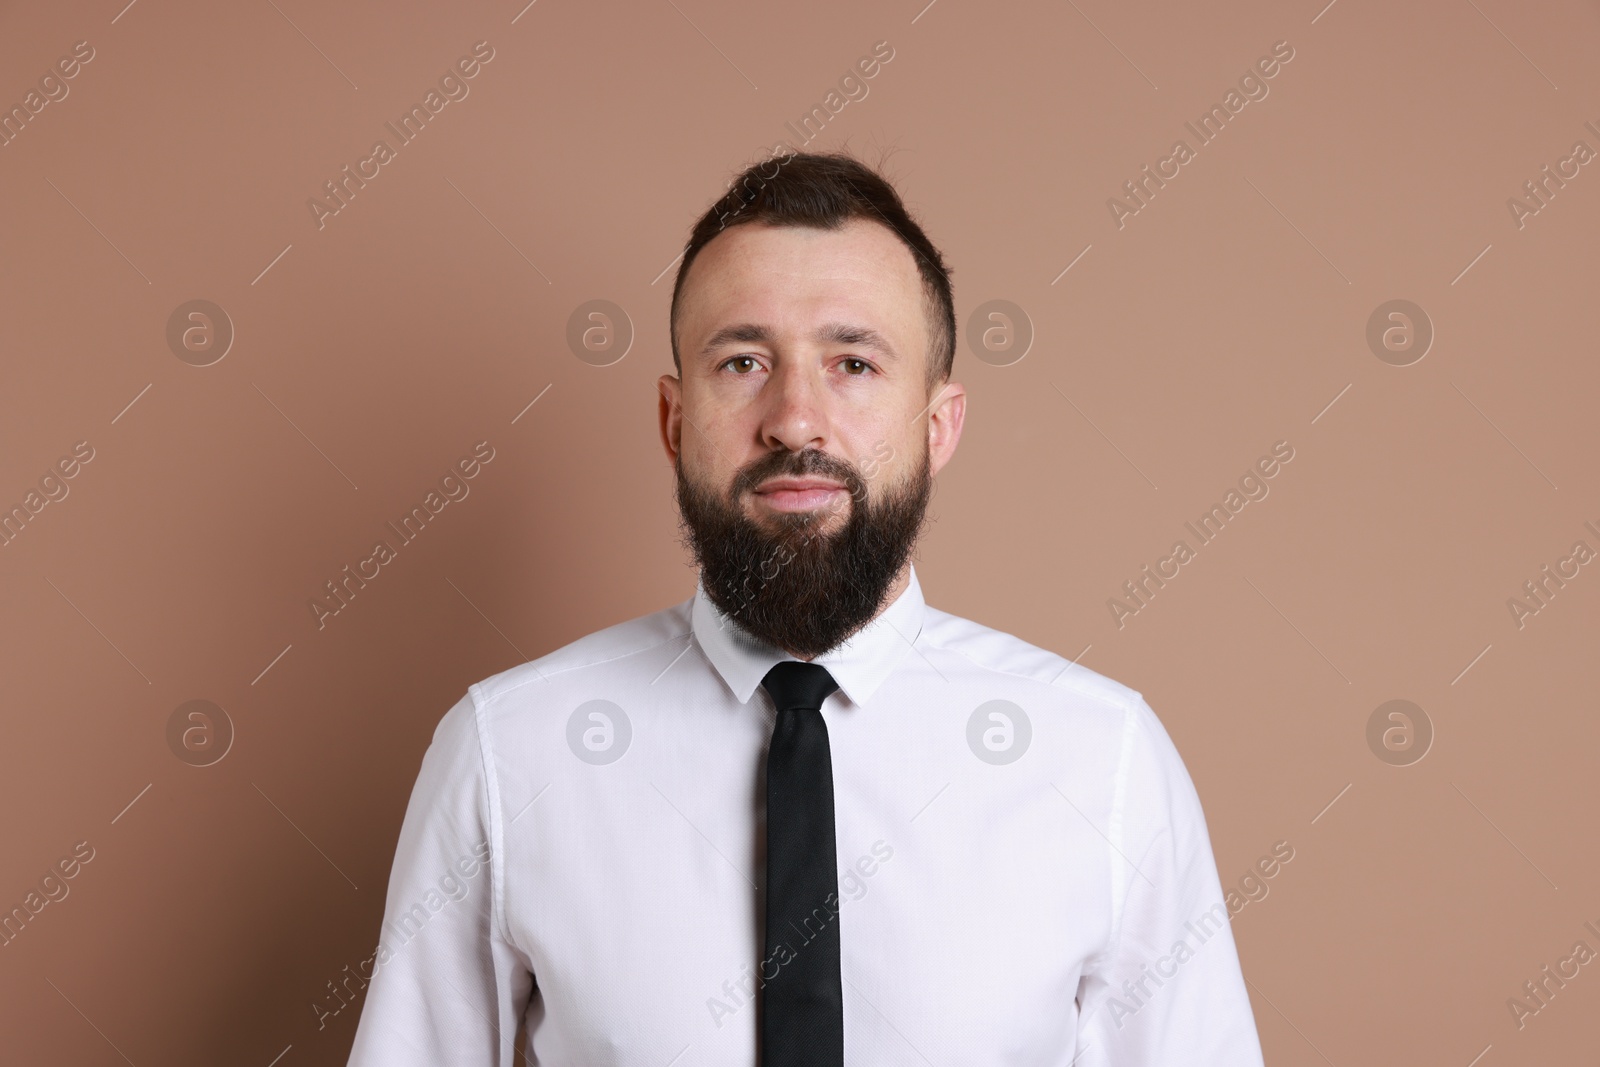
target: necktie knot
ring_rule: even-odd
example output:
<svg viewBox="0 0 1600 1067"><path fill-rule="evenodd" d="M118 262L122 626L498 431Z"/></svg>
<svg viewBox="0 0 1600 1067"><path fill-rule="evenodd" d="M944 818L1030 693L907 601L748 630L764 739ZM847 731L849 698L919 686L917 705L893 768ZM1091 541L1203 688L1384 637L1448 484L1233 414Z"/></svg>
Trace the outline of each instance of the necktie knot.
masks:
<svg viewBox="0 0 1600 1067"><path fill-rule="evenodd" d="M802 709L819 710L825 699L840 687L825 667L814 663L795 661L783 661L774 665L763 678L762 687L772 696L776 710Z"/></svg>

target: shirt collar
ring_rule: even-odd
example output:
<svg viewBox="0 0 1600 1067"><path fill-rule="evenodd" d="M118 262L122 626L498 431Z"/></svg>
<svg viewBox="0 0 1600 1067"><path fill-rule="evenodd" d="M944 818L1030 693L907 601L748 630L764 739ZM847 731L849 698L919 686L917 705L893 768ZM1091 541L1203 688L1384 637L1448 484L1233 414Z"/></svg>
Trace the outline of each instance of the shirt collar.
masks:
<svg viewBox="0 0 1600 1067"><path fill-rule="evenodd" d="M913 564L907 586L891 605L843 644L811 661L825 667L853 705L863 705L911 649L923 627L925 602ZM702 582L698 581L690 615L694 637L735 697L745 704L775 663L797 658L754 637L720 611L707 596Z"/></svg>

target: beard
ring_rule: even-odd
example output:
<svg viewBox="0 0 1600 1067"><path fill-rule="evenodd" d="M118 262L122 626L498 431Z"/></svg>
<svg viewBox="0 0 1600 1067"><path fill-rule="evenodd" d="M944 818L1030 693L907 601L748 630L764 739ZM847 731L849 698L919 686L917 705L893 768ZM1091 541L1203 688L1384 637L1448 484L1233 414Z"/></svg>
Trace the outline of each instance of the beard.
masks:
<svg viewBox="0 0 1600 1067"><path fill-rule="evenodd" d="M932 486L929 449L925 445L919 466L897 485L882 490L875 501L869 497L866 480L854 465L816 449L771 452L738 471L724 496L693 483L685 475L680 455L675 462L678 501L685 545L695 554L706 595L721 612L755 638L808 661L839 646L876 616L920 535ZM815 476L841 482L847 494L847 519L836 531L823 531L839 507L772 514L756 522L741 507L745 495L769 478Z"/></svg>

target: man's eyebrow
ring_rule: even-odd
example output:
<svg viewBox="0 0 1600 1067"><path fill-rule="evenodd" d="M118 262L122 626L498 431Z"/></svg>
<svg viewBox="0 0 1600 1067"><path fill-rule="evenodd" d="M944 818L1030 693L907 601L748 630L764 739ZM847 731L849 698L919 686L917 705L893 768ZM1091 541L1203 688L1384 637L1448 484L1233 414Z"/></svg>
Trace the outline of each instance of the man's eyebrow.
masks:
<svg viewBox="0 0 1600 1067"><path fill-rule="evenodd" d="M723 327L713 334L702 349L703 355L729 344L740 343L765 343L771 341L771 331L764 325L753 323L741 323Z"/></svg>
<svg viewBox="0 0 1600 1067"><path fill-rule="evenodd" d="M819 342L875 349L893 360L898 355L885 336L879 331L868 326L838 322L831 322L819 327L814 336ZM754 323L740 323L720 328L708 341L701 352L710 353L728 344L753 343L771 343L773 332L765 325Z"/></svg>
<svg viewBox="0 0 1600 1067"><path fill-rule="evenodd" d="M856 347L871 348L892 359L897 357L897 353L887 339L879 331L867 326L835 322L826 324L815 333L819 341Z"/></svg>

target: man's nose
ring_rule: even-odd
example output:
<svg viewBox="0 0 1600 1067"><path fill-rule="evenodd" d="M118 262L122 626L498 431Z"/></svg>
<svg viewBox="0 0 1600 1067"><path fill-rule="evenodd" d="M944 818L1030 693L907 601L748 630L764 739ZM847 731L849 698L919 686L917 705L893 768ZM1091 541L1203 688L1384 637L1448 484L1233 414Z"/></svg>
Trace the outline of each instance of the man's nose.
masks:
<svg viewBox="0 0 1600 1067"><path fill-rule="evenodd" d="M763 392L762 400L767 406L763 414L762 433L765 442L770 446L781 446L792 451L799 451L808 447L826 447L830 424L829 399L819 369L797 363L790 363L777 369Z"/></svg>

